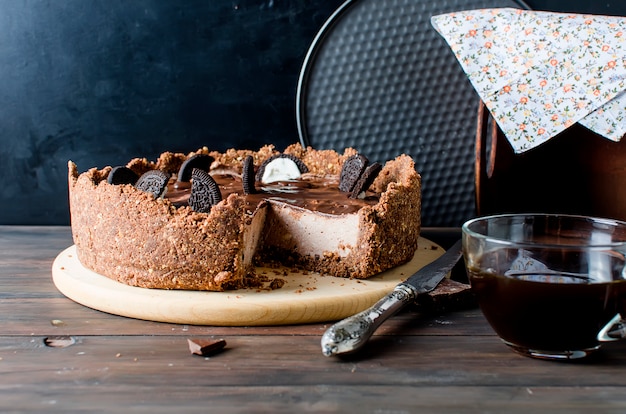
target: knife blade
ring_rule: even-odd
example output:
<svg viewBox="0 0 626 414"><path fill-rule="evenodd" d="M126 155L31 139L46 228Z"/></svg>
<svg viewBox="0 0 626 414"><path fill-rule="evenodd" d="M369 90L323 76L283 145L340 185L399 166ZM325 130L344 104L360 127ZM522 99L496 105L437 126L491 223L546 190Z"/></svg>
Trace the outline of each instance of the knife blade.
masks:
<svg viewBox="0 0 626 414"><path fill-rule="evenodd" d="M325 331L321 339L322 353L326 356L330 356L351 353L356 351L364 345L379 326L387 319L395 314L408 304L414 302L419 294L430 292L436 288L439 283L451 270L462 256L462 242L459 240L441 256L416 272L405 281L397 285L394 290L382 298L371 307L336 323Z"/></svg>

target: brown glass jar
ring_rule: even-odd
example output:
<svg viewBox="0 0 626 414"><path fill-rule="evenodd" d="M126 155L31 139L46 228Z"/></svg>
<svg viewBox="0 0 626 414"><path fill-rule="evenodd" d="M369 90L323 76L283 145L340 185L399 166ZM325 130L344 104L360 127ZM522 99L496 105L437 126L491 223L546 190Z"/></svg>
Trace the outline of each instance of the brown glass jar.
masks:
<svg viewBox="0 0 626 414"><path fill-rule="evenodd" d="M500 129L493 120L488 110L481 104L479 110L476 145L476 195L477 211L479 215L499 213L557 213L580 214L626 220L626 138L619 142L614 142L599 135L580 125L576 124L539 146L520 154L516 154Z"/></svg>

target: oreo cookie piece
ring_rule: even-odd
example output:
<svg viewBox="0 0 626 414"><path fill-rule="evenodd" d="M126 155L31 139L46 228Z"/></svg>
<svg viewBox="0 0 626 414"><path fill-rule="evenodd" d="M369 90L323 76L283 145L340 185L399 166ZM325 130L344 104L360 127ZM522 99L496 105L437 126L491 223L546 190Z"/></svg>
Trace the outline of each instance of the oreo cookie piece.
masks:
<svg viewBox="0 0 626 414"><path fill-rule="evenodd" d="M167 188L167 184L171 175L159 170L151 170L141 175L135 184L135 187L140 190L151 193L153 194L155 198L162 196Z"/></svg>
<svg viewBox="0 0 626 414"><path fill-rule="evenodd" d="M308 172L309 170L302 160L291 154L277 154L265 160L258 169L256 176L256 180L264 183L268 183L299 178L302 174Z"/></svg>
<svg viewBox="0 0 626 414"><path fill-rule="evenodd" d="M375 162L368 166L363 173L355 185L351 193L350 198L357 198L369 188L376 178L382 169L382 164Z"/></svg>
<svg viewBox="0 0 626 414"><path fill-rule="evenodd" d="M242 176L242 182L243 190L244 194L252 194L256 193L254 172L254 168L253 157L249 155L245 159L243 163Z"/></svg>
<svg viewBox="0 0 626 414"><path fill-rule="evenodd" d="M369 160L364 155L356 154L347 158L344 163L341 170L340 175L339 190L343 192L351 192L354 188L363 173L369 164Z"/></svg>
<svg viewBox="0 0 626 414"><path fill-rule="evenodd" d="M125 166L116 166L111 169L107 178L107 182L114 185L127 184L135 185L139 177L139 175L129 168Z"/></svg>
<svg viewBox="0 0 626 414"><path fill-rule="evenodd" d="M182 182L189 182L192 177L192 172L194 168L202 170L207 171L211 168L210 167L214 160L213 157L206 154L195 154L186 160L185 160L181 166L178 173L177 181Z"/></svg>
<svg viewBox="0 0 626 414"><path fill-rule="evenodd" d="M193 168L191 176L191 183L192 181L191 193L188 201L189 205L194 211L204 213L210 212L212 206L217 204L223 199L218 185L215 181L206 171L197 168Z"/></svg>

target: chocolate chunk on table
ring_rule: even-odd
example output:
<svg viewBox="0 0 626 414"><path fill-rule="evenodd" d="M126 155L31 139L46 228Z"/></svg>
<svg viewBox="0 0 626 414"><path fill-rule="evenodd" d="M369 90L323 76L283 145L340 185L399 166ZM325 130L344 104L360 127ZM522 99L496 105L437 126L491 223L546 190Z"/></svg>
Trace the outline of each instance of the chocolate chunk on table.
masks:
<svg viewBox="0 0 626 414"><path fill-rule="evenodd" d="M461 283L451 279L445 278L434 291L425 294L419 295L414 306L423 311L434 312L459 310L477 306L477 305L469 284Z"/></svg>

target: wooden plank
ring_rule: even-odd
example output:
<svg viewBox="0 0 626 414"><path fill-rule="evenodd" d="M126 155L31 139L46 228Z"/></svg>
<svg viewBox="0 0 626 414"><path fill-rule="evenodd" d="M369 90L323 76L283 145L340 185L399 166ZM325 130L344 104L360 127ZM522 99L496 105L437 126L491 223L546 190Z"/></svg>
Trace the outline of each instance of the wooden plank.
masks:
<svg viewBox="0 0 626 414"><path fill-rule="evenodd" d="M175 384L159 390L139 384L130 386L107 383L75 384L70 387L51 383L42 388L33 386L13 386L5 383L0 388L0 411L8 412L125 412L158 414L178 412L257 413L339 412L384 413L424 413L457 414L501 413L516 414L541 413L563 414L592 413L623 413L626 409L626 387L546 387L502 386L486 388L478 386L437 386L385 385L350 386L321 384L304 386L275 386L263 384L247 387L193 385L181 387Z"/></svg>
<svg viewBox="0 0 626 414"><path fill-rule="evenodd" d="M46 266L46 270L40 270L29 269L26 265L22 265L17 268L13 269L5 267L0 271L0 284L1 288L0 295L0 299L58 298L64 297L62 293L55 288L51 280L50 267ZM47 271L46 277L40 277L34 276L38 273L44 273Z"/></svg>
<svg viewBox="0 0 626 414"><path fill-rule="evenodd" d="M51 282L51 271L53 260L61 250L72 244L71 232L69 227L61 226L0 226L0 287L0 298L33 298L40 297L44 298L63 297Z"/></svg>
<svg viewBox="0 0 626 414"><path fill-rule="evenodd" d="M208 388L222 386L253 387L260 384L276 386L339 385L347 386L380 385L440 386L527 387L572 387L572 393L579 387L626 387L626 354L624 345L607 351L593 362L581 363L554 363L523 357L512 352L495 337L455 337L439 336L411 337L379 336L366 348L366 352L347 358L325 357L321 354L318 338L310 336L271 335L267 336L224 336L228 346L222 353L206 358L190 354L185 336L83 336L75 338L76 344L63 348L45 347L43 337L0 337L0 372L2 383L45 388L48 384L82 386L92 384L154 387L156 393L174 386L181 387L203 386Z"/></svg>
<svg viewBox="0 0 626 414"><path fill-rule="evenodd" d="M10 260L12 256L11 252L19 252L25 260L31 259L52 258L63 249L69 246L73 243L71 234L71 230L69 226L0 226L0 261Z"/></svg>

